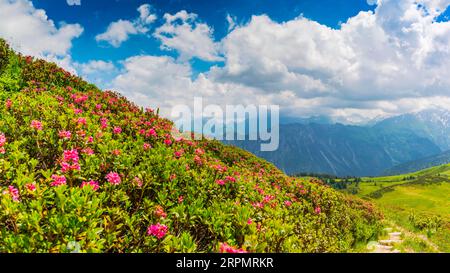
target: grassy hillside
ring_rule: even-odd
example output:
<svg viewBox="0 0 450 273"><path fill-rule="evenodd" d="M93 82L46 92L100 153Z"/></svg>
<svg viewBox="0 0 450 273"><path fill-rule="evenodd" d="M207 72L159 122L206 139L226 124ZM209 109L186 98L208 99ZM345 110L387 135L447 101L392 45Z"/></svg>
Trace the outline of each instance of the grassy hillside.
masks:
<svg viewBox="0 0 450 273"><path fill-rule="evenodd" d="M301 179L288 177L270 164L242 150L208 140L194 141L174 137L171 133L172 123L160 117L157 110L143 110L116 93L109 91L104 92L50 63L14 54L0 39L0 209L0 252L300 252L338 252L351 251L358 242L365 242L380 231L380 215L370 203L341 194L314 179Z"/></svg>
<svg viewBox="0 0 450 273"><path fill-rule="evenodd" d="M371 200L376 203L378 207L382 209L387 218L395 224L400 226L429 240L442 252L450 252L450 164L447 164L407 174L394 176L370 178L362 178L360 183L353 182L347 189L357 189L357 195L366 199ZM410 247L418 251L427 251L424 246L417 243L410 243Z"/></svg>

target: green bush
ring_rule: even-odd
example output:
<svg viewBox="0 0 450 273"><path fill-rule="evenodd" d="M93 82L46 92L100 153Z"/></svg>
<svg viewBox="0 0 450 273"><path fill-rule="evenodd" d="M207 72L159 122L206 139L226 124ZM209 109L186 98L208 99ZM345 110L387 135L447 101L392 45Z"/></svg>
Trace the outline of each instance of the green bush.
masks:
<svg viewBox="0 0 450 273"><path fill-rule="evenodd" d="M409 216L409 220L410 222L416 229L421 230L425 230L425 231L433 233L437 231L442 226L443 222L442 218L440 216L434 215L421 215L413 213L412 212Z"/></svg>
<svg viewBox="0 0 450 273"><path fill-rule="evenodd" d="M5 40L4 40L0 38L0 75L2 74L9 62L9 58L10 50L8 45Z"/></svg>
<svg viewBox="0 0 450 273"><path fill-rule="evenodd" d="M19 75L16 92L4 92L0 99L0 219L0 252L243 252L347 252L359 241L366 241L380 230L380 214L369 203L343 195L315 180L288 177L272 165L242 150L209 140L193 141L175 138L171 135L172 123L151 110L143 110L116 93L102 91L55 66L40 60L14 55L14 59L20 67L14 69L10 62L7 75Z"/></svg>

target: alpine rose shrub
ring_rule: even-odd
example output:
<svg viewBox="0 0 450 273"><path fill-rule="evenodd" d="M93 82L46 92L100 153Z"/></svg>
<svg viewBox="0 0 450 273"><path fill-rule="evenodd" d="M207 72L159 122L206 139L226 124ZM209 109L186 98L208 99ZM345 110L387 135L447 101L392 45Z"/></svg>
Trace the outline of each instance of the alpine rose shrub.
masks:
<svg viewBox="0 0 450 273"><path fill-rule="evenodd" d="M8 57L10 64L1 76L9 75L8 81L0 83L0 194L0 252L72 252L75 243L80 252L279 252L336 252L349 251L356 243L368 241L379 232L381 215L367 202L341 194L313 179L288 177L272 165L240 149L209 140L188 140L171 135L173 123L160 117L157 110L150 109L144 110L113 91L103 91L51 63L11 53Z"/></svg>

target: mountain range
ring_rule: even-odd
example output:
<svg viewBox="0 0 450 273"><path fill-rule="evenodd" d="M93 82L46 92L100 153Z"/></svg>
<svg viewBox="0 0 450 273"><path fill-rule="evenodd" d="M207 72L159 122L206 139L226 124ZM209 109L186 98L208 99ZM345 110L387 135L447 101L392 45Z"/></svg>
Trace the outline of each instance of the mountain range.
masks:
<svg viewBox="0 0 450 273"><path fill-rule="evenodd" d="M428 167L447 162L445 158L450 158L450 153L442 153L450 149L450 112L439 109L430 109L415 113L409 113L384 119L370 125L357 126L320 122L300 122L280 125L280 144L278 150L271 152L259 152L260 143L256 141L238 141L226 142L245 149L273 163L279 168L289 174L294 174L304 172L325 173L340 176L375 176L387 173L408 172L417 168Z"/></svg>

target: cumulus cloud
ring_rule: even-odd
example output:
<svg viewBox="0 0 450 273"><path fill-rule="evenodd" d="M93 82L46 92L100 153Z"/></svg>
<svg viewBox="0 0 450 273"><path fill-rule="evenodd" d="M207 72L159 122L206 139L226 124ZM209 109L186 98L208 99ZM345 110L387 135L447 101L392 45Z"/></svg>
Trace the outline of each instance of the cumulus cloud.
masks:
<svg viewBox="0 0 450 273"><path fill-rule="evenodd" d="M105 88L109 87L109 83L110 79L114 77L117 73L117 69L115 65L111 61L95 60L91 60L85 63L75 63L74 65L77 70L82 77L100 86Z"/></svg>
<svg viewBox="0 0 450 273"><path fill-rule="evenodd" d="M165 56L153 56L143 55L129 58L123 62L124 70L112 82L113 89L118 90L123 94L141 106L149 106L155 108L160 108L163 115L170 117L171 108L176 105L181 104L192 106L194 97L203 97L205 103L222 105L244 103L255 103L254 94L256 89L239 84L229 83L218 83L210 79L205 74L201 73L194 79L191 67L188 62L180 62L171 57ZM260 102L267 101L266 98L260 97Z"/></svg>
<svg viewBox="0 0 450 273"><path fill-rule="evenodd" d="M107 62L102 60L92 60L87 63L79 64L80 70L82 74L87 75L99 72L102 72L114 70L115 68L114 64L110 61Z"/></svg>
<svg viewBox="0 0 450 273"><path fill-rule="evenodd" d="M75 6L73 5L77 6L80 6L81 4L81 0L67 0L67 4L70 6Z"/></svg>
<svg viewBox="0 0 450 273"><path fill-rule="evenodd" d="M74 73L74 70L71 64L70 50L72 46L72 40L78 37L82 34L83 30L82 26L78 24L71 24L61 23L57 25L51 20L47 16L45 11L41 9L36 9L30 1L26 0L17 0L13 1L7 0L0 0L0 36L4 38L11 44L13 48L26 55L31 55L53 61Z"/></svg>
<svg viewBox="0 0 450 273"><path fill-rule="evenodd" d="M237 23L236 25L236 20L237 20L235 16L231 16L230 14L227 14L226 18L228 25L228 31L231 31L236 27Z"/></svg>
<svg viewBox="0 0 450 273"><path fill-rule="evenodd" d="M173 15L167 13L164 15L165 23L155 30L154 37L160 40L162 44L161 48L167 50L176 50L180 55L180 60L188 60L194 57L207 61L220 61L223 59L219 54L219 46L213 39L213 30L207 24L199 22L196 14L187 12L183 10Z"/></svg>
<svg viewBox="0 0 450 273"><path fill-rule="evenodd" d="M234 27L224 39L217 43L212 40L212 30L206 25L197 31L194 23L198 20L195 15L182 11L174 15L165 15L166 22L154 35L162 41L163 47L178 50L183 58L177 60L165 59L164 70L144 69L150 63L159 63L154 60L136 65L138 60L150 56L141 56L128 60L124 74L117 78L114 84L136 100L165 108L184 100L189 103L196 96L201 95L212 103L244 103L279 104L284 115L303 116L323 114L345 122L359 122L379 116L404 113L434 106L449 108L450 84L450 23L435 20L450 4L449 0L380 0L368 2L377 5L374 11L363 11L342 24L337 30L314 21L300 17L281 23L273 21L266 15L253 16L248 23ZM224 59L224 66L211 68L211 70L193 78L188 64L183 62L193 57L209 60ZM162 75L150 80L150 76L162 72L170 76L170 81ZM131 88L127 87L127 82L132 83ZM197 35L202 38L192 39Z"/></svg>
<svg viewBox="0 0 450 273"><path fill-rule="evenodd" d="M163 112L169 113L172 106L182 103L191 104L195 96L203 96L205 103L223 104L279 104L283 115L293 116L328 115L339 121L359 122L379 116L398 114L438 106L450 109L450 22L436 19L450 6L450 0L386 0L368 1L376 6L375 11L363 11L343 23L336 30L301 16L284 22L277 22L265 15L253 16L247 23L233 24L237 21L229 15L230 31L221 41L214 41L213 29L201 21L196 14L181 11L176 14L164 14L163 23L153 34L161 43L163 49L174 50L180 54L178 58L163 56L134 56L123 61L123 69L117 70L112 63L104 61L92 61L85 64L73 64L69 54L73 39L81 35L83 28L77 24L57 24L48 18L45 11L34 8L30 1L22 0L13 1L0 0L0 35L6 38L17 49L23 53L55 60L66 67L75 66L82 75L101 80L101 75L105 75L112 88L117 89L139 104L160 107ZM150 25L157 19L148 4L138 8L139 16L134 21L120 20L109 25L108 31L99 38L117 46L134 34L148 34ZM193 58L224 63L198 75L193 72L189 62Z"/></svg>
<svg viewBox="0 0 450 273"><path fill-rule="evenodd" d="M106 41L114 47L118 47L124 42L128 40L130 35L145 34L149 32L150 30L149 26L157 19L157 16L151 12L151 7L148 3L140 6L137 10L139 13L139 17L132 21L119 19L121 20L110 23L105 32L97 35L96 38L97 42Z"/></svg>

